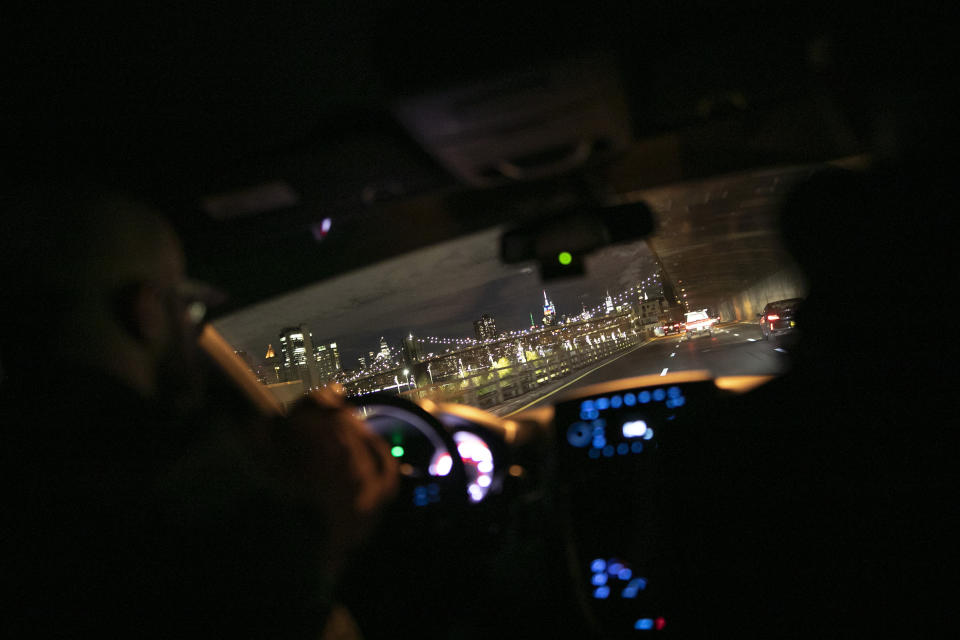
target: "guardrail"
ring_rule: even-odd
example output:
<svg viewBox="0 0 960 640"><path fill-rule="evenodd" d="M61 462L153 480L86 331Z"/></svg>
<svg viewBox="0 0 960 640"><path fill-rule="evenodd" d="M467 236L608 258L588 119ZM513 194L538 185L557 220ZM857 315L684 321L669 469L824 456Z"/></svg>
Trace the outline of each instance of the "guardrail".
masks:
<svg viewBox="0 0 960 640"><path fill-rule="evenodd" d="M465 404L485 409L490 409L535 391L586 367L646 341L641 332L632 330L615 333L613 337L573 346L557 345L544 350L543 354L531 360L516 362L504 367L493 366L479 371L462 373L462 375L404 391L398 395L414 401L422 399Z"/></svg>

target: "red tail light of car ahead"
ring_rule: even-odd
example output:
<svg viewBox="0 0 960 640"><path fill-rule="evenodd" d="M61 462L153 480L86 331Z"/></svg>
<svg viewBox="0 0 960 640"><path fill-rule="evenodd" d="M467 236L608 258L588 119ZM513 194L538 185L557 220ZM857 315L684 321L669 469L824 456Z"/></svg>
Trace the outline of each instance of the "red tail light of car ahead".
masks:
<svg viewBox="0 0 960 640"><path fill-rule="evenodd" d="M780 316L776 314L768 314L767 317L767 321L772 321L781 319L780 318Z"/></svg>

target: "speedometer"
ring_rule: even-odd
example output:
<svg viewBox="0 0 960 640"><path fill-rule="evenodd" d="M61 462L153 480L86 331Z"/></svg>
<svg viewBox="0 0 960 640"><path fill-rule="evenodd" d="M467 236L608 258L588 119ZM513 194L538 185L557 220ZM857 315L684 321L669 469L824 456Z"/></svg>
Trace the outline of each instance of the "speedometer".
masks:
<svg viewBox="0 0 960 640"><path fill-rule="evenodd" d="M474 434L466 431L458 431L453 434L453 439L457 446L458 453L463 461L467 483L468 496L471 502L480 502L487 494L493 481L493 474L494 468L493 455L489 447L481 438Z"/></svg>

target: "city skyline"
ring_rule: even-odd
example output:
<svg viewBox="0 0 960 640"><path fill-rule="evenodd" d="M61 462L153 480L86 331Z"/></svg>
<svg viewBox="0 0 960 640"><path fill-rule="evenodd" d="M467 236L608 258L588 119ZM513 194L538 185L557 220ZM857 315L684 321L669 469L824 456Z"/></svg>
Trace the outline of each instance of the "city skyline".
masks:
<svg viewBox="0 0 960 640"><path fill-rule="evenodd" d="M430 341L438 336L429 336L425 334L416 334L412 331L408 331L397 341L388 340L383 334L378 338L375 350L366 352L377 357L359 368L364 369L371 366L382 357L385 363L399 362L399 353L391 353L395 350L401 351L405 342L412 337L414 341L424 343L424 347L419 347L421 356L428 354L440 356L447 351L452 351L478 342L474 337L463 335L444 335L439 337L441 341ZM599 302L591 307L581 304L580 313L556 314L558 319L567 315L571 321L580 320L584 311L590 311L594 317L607 315L615 310L612 304L610 291L606 290ZM617 308L626 303L644 303L644 297L640 290L630 287L632 289L614 294ZM521 332L531 327L498 330L497 334L502 335L513 332ZM354 350L362 354L357 357L357 365L362 360L371 360L364 357L363 352L366 347L358 347ZM347 363L342 366L343 371L358 370L354 363ZM547 292L543 291L544 299L552 307L552 302L548 300ZM649 285L648 289L659 288L655 282ZM481 318L493 319L490 314L482 314ZM457 341L455 344L445 344L445 340ZM310 330L306 325L301 325L304 330ZM547 325L541 324L536 327L541 328ZM472 325L476 330L476 320Z"/></svg>
<svg viewBox="0 0 960 640"><path fill-rule="evenodd" d="M546 288L558 316L579 314L583 303L589 308L601 305L608 288L615 293L635 284L654 272L655 262L644 242L607 248L587 258L587 275L576 279L542 282L533 266L511 266L500 264L497 253L499 232L493 230L443 244L373 265L274 299L214 321L216 327L234 347L249 352L258 363L262 362L268 343L275 343L280 329L285 326L307 325L317 342L338 342L344 367L354 368L358 358L379 349L379 337L384 336L393 347L411 332L419 336L470 337L474 333L473 322L485 312L496 317L498 331L528 328L531 311L540 324L543 308L543 292Z"/></svg>

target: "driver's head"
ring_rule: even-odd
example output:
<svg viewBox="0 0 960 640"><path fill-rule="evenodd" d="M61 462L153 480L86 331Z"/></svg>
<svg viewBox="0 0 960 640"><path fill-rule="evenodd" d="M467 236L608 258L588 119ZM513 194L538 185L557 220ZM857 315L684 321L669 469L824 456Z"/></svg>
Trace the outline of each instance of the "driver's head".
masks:
<svg viewBox="0 0 960 640"><path fill-rule="evenodd" d="M174 229L152 208L100 183L74 181L27 188L7 204L5 218L10 222L3 239L4 304L0 348L5 374L11 378L34 371L39 366L36 340L41 334L49 345L43 355L48 369L78 365L96 368L115 376L147 397L177 397L193 386L197 324L189 317L190 295L183 250Z"/></svg>

